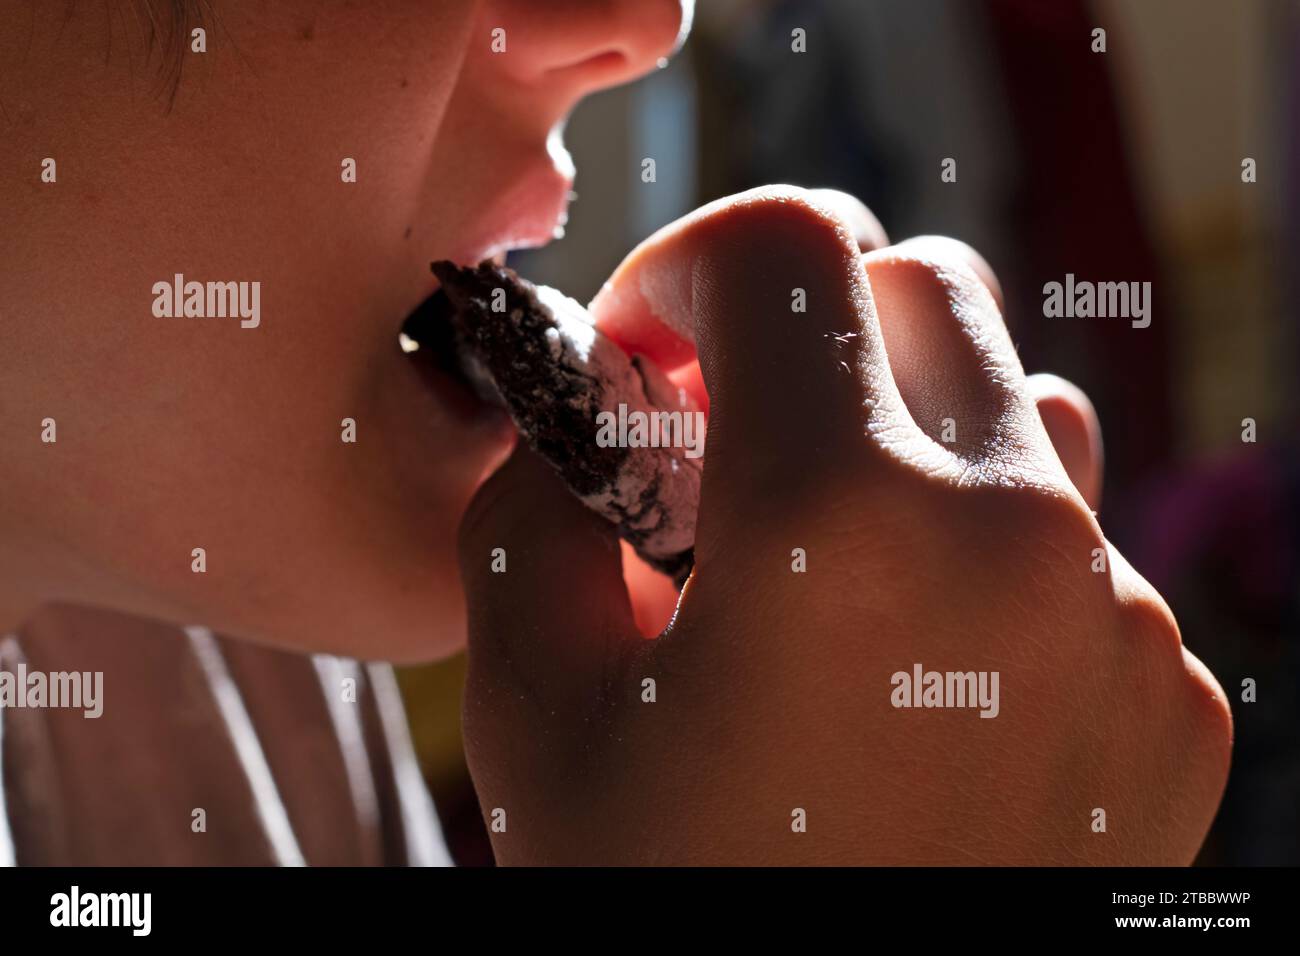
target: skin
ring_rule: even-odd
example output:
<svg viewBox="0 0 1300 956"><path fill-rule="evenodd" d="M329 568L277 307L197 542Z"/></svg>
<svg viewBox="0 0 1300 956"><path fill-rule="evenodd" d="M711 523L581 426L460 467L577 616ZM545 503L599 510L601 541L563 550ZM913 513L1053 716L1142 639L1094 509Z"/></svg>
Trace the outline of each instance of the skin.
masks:
<svg viewBox="0 0 1300 956"><path fill-rule="evenodd" d="M1220 685L1184 647L1165 602L1109 545L1051 443L989 287L960 247L948 240L919 240L862 254L842 215L800 190L776 187L721 200L656 235L631 254L594 307L625 338L653 339L660 302L690 302L712 409L694 572L673 622L655 642L637 635L613 540L524 449L483 487L462 527L462 562L471 608L470 666L464 713L468 756L486 818L503 808L508 826L491 835L498 860L507 863L1188 864L1201 844L1226 784L1232 723ZM1000 713L992 720L963 709L906 710L893 707L891 675L918 662L928 669L1000 672ZM1063 394L1053 420L1071 459L1093 436L1080 407ZM508 584L487 570L494 545L512 555ZM584 602L574 602L555 570L584 583ZM956 442L939 442L942 416L956 420ZM807 290L807 313L789 308L793 288ZM807 551L807 572L790 572L795 547ZM806 811L807 832L792 831L795 807ZM1107 812L1106 832L1093 831L1095 807ZM655 703L642 700L645 679L656 681Z"/></svg>
<svg viewBox="0 0 1300 956"><path fill-rule="evenodd" d="M49 603L84 604L188 623L276 646L399 660L441 657L464 645L464 609L455 561L455 529L474 488L513 446L505 417L478 406L469 411L429 388L395 343L404 316L434 288L427 263L443 256L465 261L549 239L569 190L568 157L547 152L548 134L584 94L641 75L672 50L682 20L679 1L491 0L266 3L222 0L206 54L186 54L184 80L169 112L129 3L79 3L64 22L39 13L28 0L3 0L0 11L0 92L8 124L0 143L4 227L0 240L5 374L0 377L0 444L5 450L5 492L0 501L0 629L11 629ZM177 272L191 279L261 281L263 324L247 331L231 321L153 318L151 285ZM42 158L58 161L58 183L39 182ZM508 56L491 53L491 29L506 30ZM57 421L57 445L38 440L46 416ZM342 419L357 420L357 444L340 442ZM344 157L357 160L357 184L339 180ZM195 547L207 549L207 574L190 571Z"/></svg>
<svg viewBox="0 0 1300 956"><path fill-rule="evenodd" d="M6 494L0 498L0 629L21 629L71 604L190 624L275 647L401 660L438 658L462 646L466 627L456 537L473 621L466 713L469 756L485 809L510 808L510 837L495 840L502 862L643 861L1188 861L1206 830L1226 772L1230 727L1217 684L1180 646L1168 608L1112 551L1107 575L1086 570L1101 534L1087 507L1100 491L1100 435L1088 401L1066 382L1025 380L1000 328L993 274L973 252L944 240L890 247L871 215L850 197L782 190L716 204L651 240L631 257L597 307L610 334L655 353L655 302L639 301L643 275L695 302L701 349L656 356L713 401L697 573L665 638L642 643L634 631L659 632L677 597L632 567L630 601L614 541L528 454L518 454L466 505L515 444L506 420L427 383L394 344L402 319L431 289L430 258L467 260L545 240L562 210L570 172L547 135L583 94L646 72L676 42L682 13L676 0L223 3L204 58L191 57L172 108L155 93L134 22L79 3L61 28L21 0L0 0L0 87L6 125L0 271L6 371L0 380ZM1006 703L998 721L889 709L887 673L913 662L1004 671ZM188 279L261 281L262 327L151 316L152 284L180 270ZM754 836L787 833L790 807L809 806L813 823L801 843ZM960 447L945 451L929 432L946 409L959 421ZM486 554L501 545L511 554L508 580L486 578ZM1115 807L1109 837L1089 833L1086 807ZM648 711L637 697L642 676L656 675L665 705ZM817 305L798 326L785 308L796 285ZM554 585L558 566L592 598L575 603ZM990 386L972 344L991 350L1004 374ZM810 574L788 574L793 546L809 549ZM43 157L58 159L58 184L38 180ZM492 55L487 37L506 29L510 55ZM339 442L341 419L358 421L358 444ZM58 444L39 442L43 418L58 420ZM339 182L342 158L357 159L358 183ZM192 548L207 549L208 573L190 572Z"/></svg>

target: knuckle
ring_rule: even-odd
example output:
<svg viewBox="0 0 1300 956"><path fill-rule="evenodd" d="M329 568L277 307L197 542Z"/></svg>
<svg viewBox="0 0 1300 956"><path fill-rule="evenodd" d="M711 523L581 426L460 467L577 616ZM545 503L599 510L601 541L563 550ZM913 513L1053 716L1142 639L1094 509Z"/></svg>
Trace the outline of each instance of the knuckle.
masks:
<svg viewBox="0 0 1300 956"><path fill-rule="evenodd" d="M1128 631L1134 635L1140 645L1163 659L1177 658L1181 664L1183 650L1180 630L1171 610L1155 590L1143 582L1139 593L1124 600L1120 607Z"/></svg>
<svg viewBox="0 0 1300 956"><path fill-rule="evenodd" d="M947 302L960 298L981 297L989 295L987 287L973 265L977 254L962 242L944 237L927 237L869 254L867 258L869 272L876 281L884 280L917 296L928 299L939 298Z"/></svg>
<svg viewBox="0 0 1300 956"><path fill-rule="evenodd" d="M981 529L996 528L1000 537L1020 541L1046 541L1072 561L1089 559L1095 549L1106 549L1106 540L1093 514L1079 497L1042 482L1021 480L1014 476L1005 476L999 480L990 480L987 475L980 474L964 482L944 475L941 479L925 478L934 493L946 500L946 509L954 514L954 523L960 517L973 522Z"/></svg>
<svg viewBox="0 0 1300 956"><path fill-rule="evenodd" d="M1203 730L1203 736L1210 744L1231 747L1233 735L1233 720L1231 710L1223 689L1206 668L1192 655L1184 649L1184 658L1193 709L1200 719Z"/></svg>
<svg viewBox="0 0 1300 956"><path fill-rule="evenodd" d="M1138 655L1137 660L1143 664L1181 679L1187 676L1186 657L1179 626L1171 609L1157 590L1130 565L1119 552L1114 552L1112 599L1119 628L1127 637L1127 646Z"/></svg>
<svg viewBox="0 0 1300 956"><path fill-rule="evenodd" d="M709 221L708 228L727 246L754 254L770 253L787 254L791 246L798 245L802 256L824 253L838 260L858 256L858 248L851 229L835 210L820 200L809 190L795 186L780 185L763 187L735 196Z"/></svg>
<svg viewBox="0 0 1300 956"><path fill-rule="evenodd" d="M1193 679L1190 683L1192 687L1191 706L1196 718L1198 730L1198 741L1203 755L1221 776L1226 777L1234 739L1234 727L1231 709L1216 682L1212 681L1210 688L1198 680Z"/></svg>
<svg viewBox="0 0 1300 956"><path fill-rule="evenodd" d="M1148 656L1153 666L1163 669L1172 676L1172 684L1183 692L1175 695L1181 704L1181 712L1191 717L1190 728L1201 742L1212 747L1230 746L1232 737L1232 715L1223 689L1210 670L1183 645L1180 629L1172 611L1160 595L1143 581L1137 592L1125 599L1121 605L1123 620L1137 647Z"/></svg>
<svg viewBox="0 0 1300 956"><path fill-rule="evenodd" d="M965 242L949 236L937 235L922 235L900 244L902 248L912 252L921 258L927 258L940 263L948 263L969 268L973 274L985 280L992 276L992 269L988 262L976 249Z"/></svg>

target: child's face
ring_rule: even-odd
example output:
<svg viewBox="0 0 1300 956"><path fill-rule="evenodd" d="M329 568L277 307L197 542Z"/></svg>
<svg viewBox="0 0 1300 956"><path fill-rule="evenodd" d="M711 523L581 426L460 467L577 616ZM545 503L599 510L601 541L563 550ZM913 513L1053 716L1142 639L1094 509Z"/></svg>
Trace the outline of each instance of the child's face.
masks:
<svg viewBox="0 0 1300 956"><path fill-rule="evenodd" d="M0 103L2 188L0 438L5 455L0 514L0 608L15 617L50 599L103 604L285 645L397 659L452 651L464 632L454 539L463 508L483 476L505 457L514 438L507 421L443 383L431 386L396 345L403 318L431 291L430 259L469 260L548 239L564 212L571 170L548 136L583 93L643 74L672 49L682 18L681 0L298 0L276 3L224 0L206 21L207 53L184 52L180 89L168 114L155 62L146 65L133 5L125 0L81 0L62 29L28 0L0 0ZM157 317L154 286L179 274L187 281L260 282L260 324L245 329L238 318ZM55 183L40 181L45 157L57 161ZM343 419L355 419L356 443L343 442ZM56 420L56 443L41 441L46 418ZM206 572L193 571L195 548L205 549ZM344 160L355 159L355 183L343 182Z"/></svg>

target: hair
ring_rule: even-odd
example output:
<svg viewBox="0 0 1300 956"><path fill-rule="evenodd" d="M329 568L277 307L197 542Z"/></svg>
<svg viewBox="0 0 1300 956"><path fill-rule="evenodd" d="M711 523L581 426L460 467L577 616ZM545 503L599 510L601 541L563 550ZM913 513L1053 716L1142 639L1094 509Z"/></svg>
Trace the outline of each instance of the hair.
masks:
<svg viewBox="0 0 1300 956"><path fill-rule="evenodd" d="M166 95L168 111L172 108L180 86L192 31L215 18L210 0L126 0L126 4L132 8L145 39L147 64L157 55L159 92ZM121 0L108 0L113 4Z"/></svg>
<svg viewBox="0 0 1300 956"><path fill-rule="evenodd" d="M129 38L137 38L144 48L144 62L147 69L155 70L156 93L165 99L169 113L180 87L193 29L220 22L211 0L105 0L104 6L106 43L105 58L110 61L114 53L112 41L116 25L120 25L120 32ZM65 0L62 31L77 13L78 0ZM127 55L134 71L134 59L128 42Z"/></svg>

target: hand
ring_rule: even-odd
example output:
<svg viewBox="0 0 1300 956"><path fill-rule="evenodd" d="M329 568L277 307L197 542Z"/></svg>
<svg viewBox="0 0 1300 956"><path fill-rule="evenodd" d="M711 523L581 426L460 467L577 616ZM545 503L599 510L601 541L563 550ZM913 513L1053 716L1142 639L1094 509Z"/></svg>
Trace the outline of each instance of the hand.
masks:
<svg viewBox="0 0 1300 956"><path fill-rule="evenodd" d="M522 450L481 490L462 526L462 565L470 611L470 658L465 703L466 752L483 807L500 863L1186 864L1196 855L1226 782L1231 716L1215 678L1183 647L1167 605L1105 540L1091 511L1056 455L989 288L958 244L928 239L860 254L850 222L816 195L780 186L710 204L648 240L622 266L596 310L611 313L693 319L712 409L694 570L672 624L653 642L637 637L623 583L616 539L534 458ZM1048 383L1060 447L1083 484L1095 462L1095 439L1073 401ZM916 671L972 675L972 706L900 706ZM510 554L507 575L489 572L494 547ZM945 683L938 702L957 705L955 682ZM792 311L794 289L805 290L806 312Z"/></svg>

